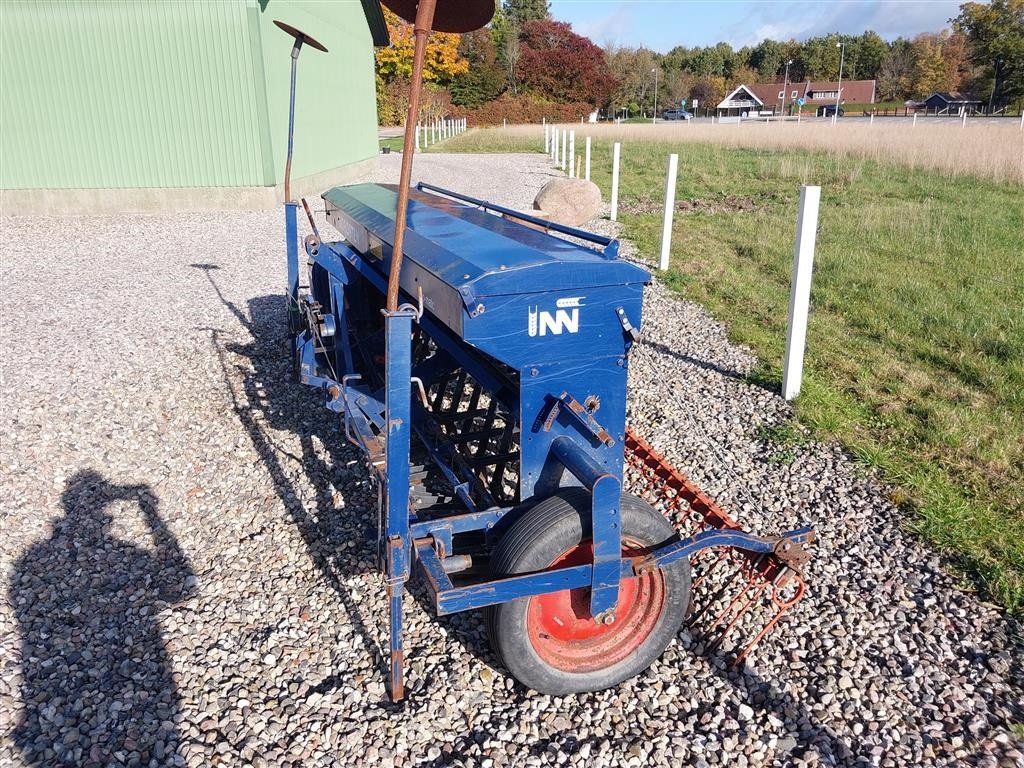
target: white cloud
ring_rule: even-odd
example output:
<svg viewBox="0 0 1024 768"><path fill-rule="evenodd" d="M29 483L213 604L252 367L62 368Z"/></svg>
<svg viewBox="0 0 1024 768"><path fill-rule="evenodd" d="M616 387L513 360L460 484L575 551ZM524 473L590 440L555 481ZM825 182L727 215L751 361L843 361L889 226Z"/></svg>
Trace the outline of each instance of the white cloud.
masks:
<svg viewBox="0 0 1024 768"><path fill-rule="evenodd" d="M618 42L632 33L632 16L628 9L621 6L612 11L599 17L574 24L574 30L579 34L589 38L596 43L600 45L610 42Z"/></svg>
<svg viewBox="0 0 1024 768"><path fill-rule="evenodd" d="M816 2L759 3L747 17L727 29L725 39L730 40L735 47L755 44L766 38L781 40L795 39L799 40L836 31L847 34L858 34L871 29L887 39L943 29L948 26L948 19L957 14L960 0L836 0L829 2Z"/></svg>

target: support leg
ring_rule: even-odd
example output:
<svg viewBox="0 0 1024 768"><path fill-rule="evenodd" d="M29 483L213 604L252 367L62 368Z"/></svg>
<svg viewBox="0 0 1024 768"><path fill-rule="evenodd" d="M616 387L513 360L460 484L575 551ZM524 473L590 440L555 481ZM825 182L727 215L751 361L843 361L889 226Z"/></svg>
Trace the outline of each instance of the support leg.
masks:
<svg viewBox="0 0 1024 768"><path fill-rule="evenodd" d="M412 385L411 380L411 336L413 313L407 310L386 313L385 324L386 484L384 498L386 509L384 539L387 547L386 574L390 608L390 636L391 698L396 701L404 697L402 635L402 596L404 585L410 574L411 551L410 522L410 475L409 471Z"/></svg>
<svg viewBox="0 0 1024 768"><path fill-rule="evenodd" d="M297 212L298 204L294 202L285 202L285 225L288 287L287 288L287 305L289 329L290 336L296 334L301 326L301 316L299 310L298 296L299 288L299 265L297 223Z"/></svg>
<svg viewBox="0 0 1024 768"><path fill-rule="evenodd" d="M398 701L404 698L404 671L402 598L404 590L404 582L394 584L388 584L388 589L390 608L390 680L389 693L392 701Z"/></svg>

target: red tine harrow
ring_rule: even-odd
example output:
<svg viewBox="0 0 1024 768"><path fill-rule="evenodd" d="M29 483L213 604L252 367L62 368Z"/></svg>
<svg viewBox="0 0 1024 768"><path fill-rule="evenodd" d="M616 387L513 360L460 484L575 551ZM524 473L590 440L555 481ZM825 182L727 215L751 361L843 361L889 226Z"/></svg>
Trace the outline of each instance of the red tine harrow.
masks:
<svg viewBox="0 0 1024 768"><path fill-rule="evenodd" d="M759 606L771 612L753 636L734 657L733 664L739 664L762 638L772 631L784 615L804 597L806 585L800 570L810 557L801 545L793 545L769 554L757 554L734 549L702 550L693 555L690 566L693 570L692 596L687 625L695 628L707 642L707 651L712 652L720 647L733 630L745 625L744 618ZM681 538L712 529L740 530L741 526L662 455L631 429L626 428L625 459L633 474L631 485L634 493L664 509L665 514L680 527Z"/></svg>

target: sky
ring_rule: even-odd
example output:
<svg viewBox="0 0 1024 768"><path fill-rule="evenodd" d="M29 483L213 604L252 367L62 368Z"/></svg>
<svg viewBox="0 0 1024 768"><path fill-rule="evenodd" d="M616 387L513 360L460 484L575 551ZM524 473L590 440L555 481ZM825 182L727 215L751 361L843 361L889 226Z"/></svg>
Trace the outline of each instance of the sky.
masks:
<svg viewBox="0 0 1024 768"><path fill-rule="evenodd" d="M663 53L680 44L688 47L712 45L720 41L730 42L734 48L755 44L765 38L802 40L809 37L830 32L859 34L870 28L886 39L940 30L948 26L948 19L957 15L962 0L632 0L551 0L551 13L556 20L570 22L575 30L602 46L609 42L632 47L644 46Z"/></svg>

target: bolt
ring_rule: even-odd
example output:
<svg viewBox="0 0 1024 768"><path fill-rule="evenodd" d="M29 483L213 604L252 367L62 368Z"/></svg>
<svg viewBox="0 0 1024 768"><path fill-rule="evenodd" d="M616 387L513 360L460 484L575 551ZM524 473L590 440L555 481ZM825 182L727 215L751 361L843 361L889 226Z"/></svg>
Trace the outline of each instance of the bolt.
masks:
<svg viewBox="0 0 1024 768"><path fill-rule="evenodd" d="M539 375L539 370L536 368L531 368L531 377L535 377Z"/></svg>
<svg viewBox="0 0 1024 768"><path fill-rule="evenodd" d="M611 625L616 619L615 615L613 611L610 610L605 612L599 617L600 623L607 625Z"/></svg>

